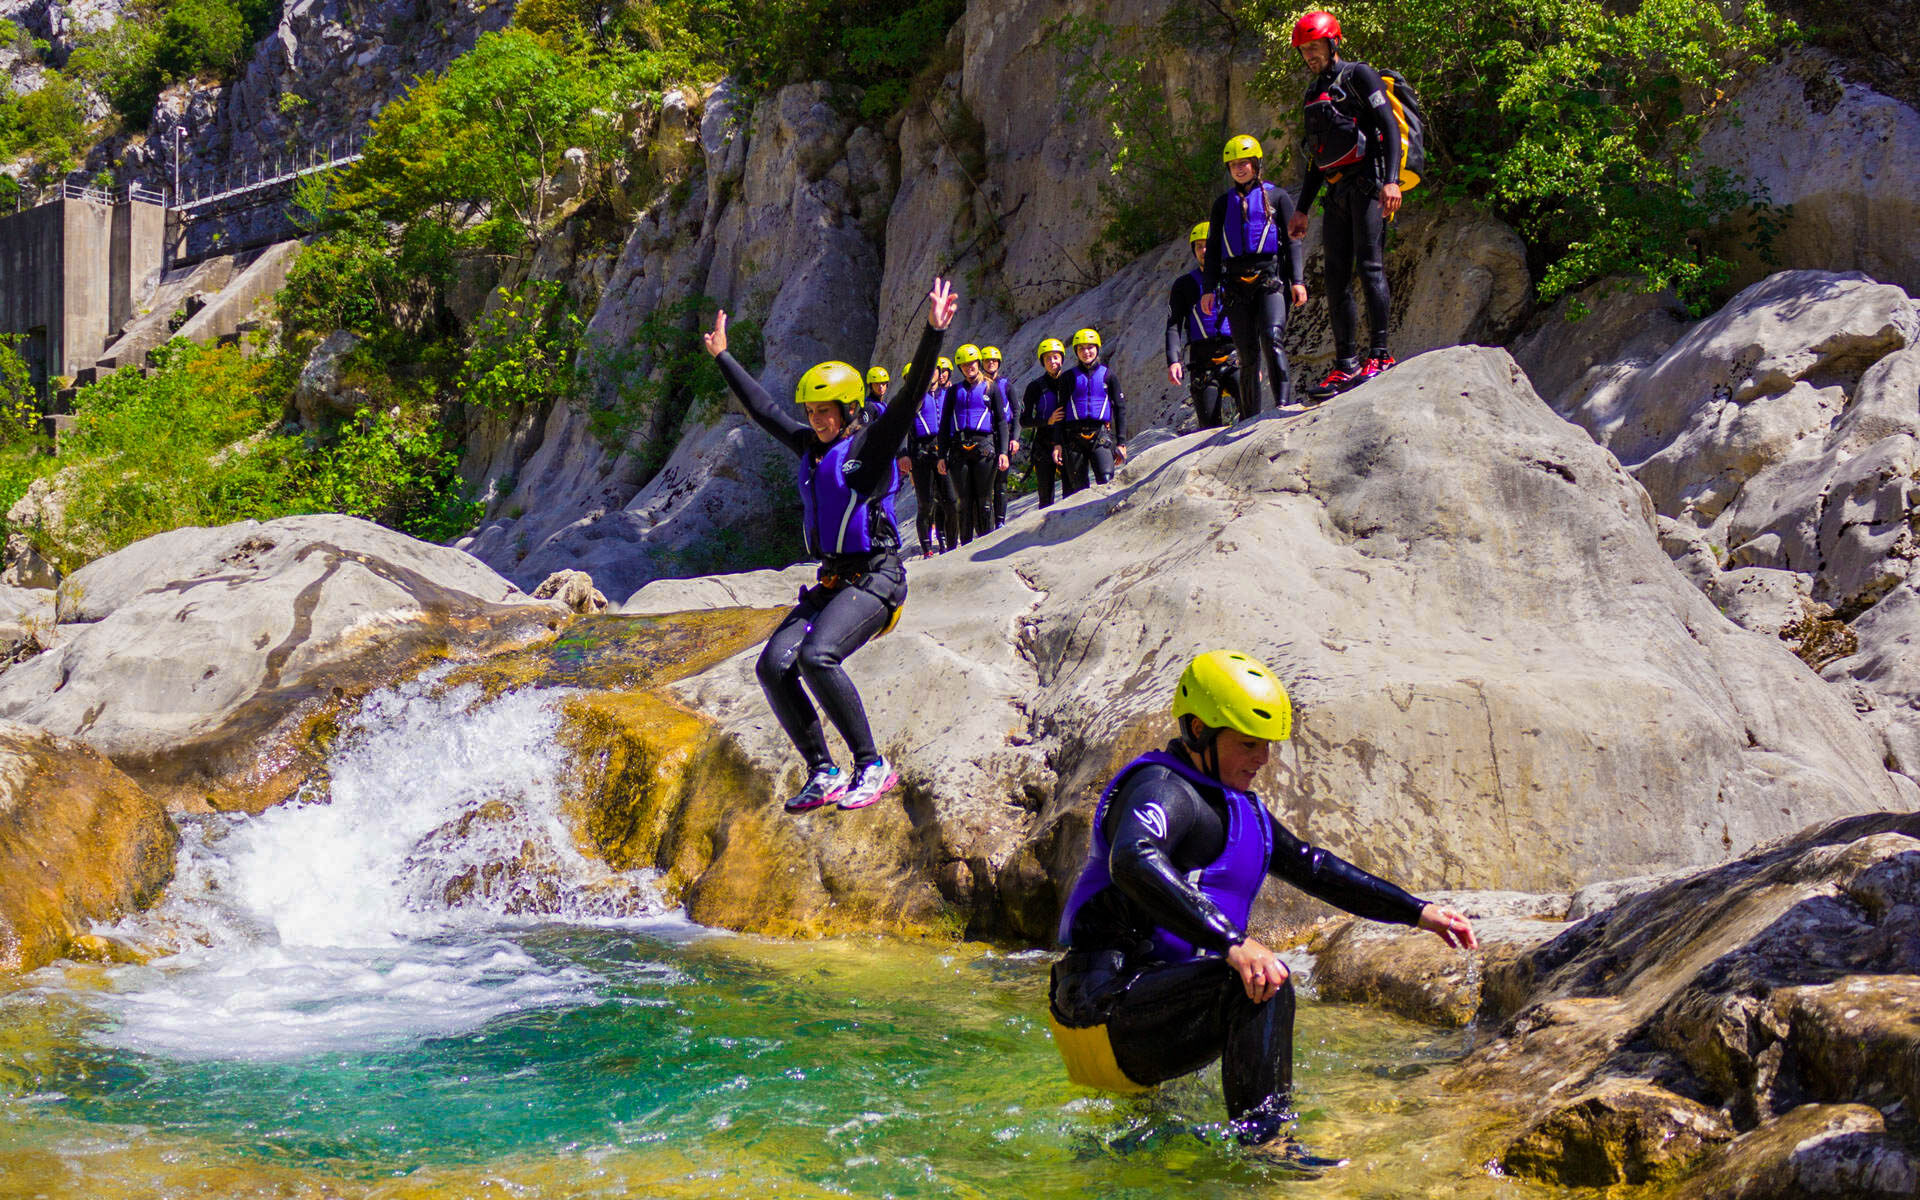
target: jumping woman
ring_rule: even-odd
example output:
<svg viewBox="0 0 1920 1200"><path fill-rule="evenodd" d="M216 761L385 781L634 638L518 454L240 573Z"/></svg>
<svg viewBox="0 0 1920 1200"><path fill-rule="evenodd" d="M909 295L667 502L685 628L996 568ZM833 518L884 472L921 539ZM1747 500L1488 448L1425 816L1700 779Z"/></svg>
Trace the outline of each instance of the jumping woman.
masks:
<svg viewBox="0 0 1920 1200"><path fill-rule="evenodd" d="M876 749L864 706L842 665L849 655L888 627L905 603L907 586L892 502L898 483L896 460L918 408L898 403L862 429L852 428L852 409L866 389L862 374L846 362L824 362L806 371L796 385L795 399L805 412L804 422L783 408L727 353L727 313L721 311L703 342L751 419L796 454L806 550L821 559L818 585L802 590L799 601L768 640L755 670L777 720L806 761L809 777L800 792L785 803L787 812L803 812L838 801L843 810L872 805L898 782L897 774ZM954 317L958 301L948 281L936 278L929 296L929 318L901 390L908 396L922 395L935 368L944 332ZM834 765L809 689L854 754L851 781Z"/></svg>

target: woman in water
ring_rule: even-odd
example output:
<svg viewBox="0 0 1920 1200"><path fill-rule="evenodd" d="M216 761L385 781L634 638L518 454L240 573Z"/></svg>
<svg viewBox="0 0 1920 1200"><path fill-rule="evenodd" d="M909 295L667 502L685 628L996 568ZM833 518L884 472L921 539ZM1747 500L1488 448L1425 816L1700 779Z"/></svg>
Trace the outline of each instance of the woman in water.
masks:
<svg viewBox="0 0 1920 1200"><path fill-rule="evenodd" d="M781 407L727 352L727 313L720 311L703 343L752 420L796 454L806 551L820 559L819 584L807 589L764 647L755 670L777 720L806 761L809 777L800 792L785 803L787 812L803 812L838 801L843 810L870 806L896 784L899 776L877 751L861 700L842 665L846 657L890 626L905 602L907 588L892 500L898 486L896 459L918 409L913 404L895 404L873 422L855 430L852 410L866 390L861 372L843 361L817 364L802 375L794 393L806 420ZM901 391L909 397L922 394L935 368L944 333L957 310L957 298L947 280L934 279L928 320ZM851 781L833 763L817 712L801 685L802 679L854 754Z"/></svg>

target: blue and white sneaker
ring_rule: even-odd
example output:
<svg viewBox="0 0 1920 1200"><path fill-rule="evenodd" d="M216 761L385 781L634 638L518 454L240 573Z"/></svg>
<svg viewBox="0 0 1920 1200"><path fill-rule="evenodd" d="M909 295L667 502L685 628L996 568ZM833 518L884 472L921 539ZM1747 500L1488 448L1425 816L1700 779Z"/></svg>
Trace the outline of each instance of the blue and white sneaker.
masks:
<svg viewBox="0 0 1920 1200"><path fill-rule="evenodd" d="M898 783L900 777L885 759L881 758L863 767L856 767L852 784L840 800L839 807L843 810L852 810L866 807L880 799Z"/></svg>
<svg viewBox="0 0 1920 1200"><path fill-rule="evenodd" d="M798 813L810 811L833 803L847 792L847 780L837 766L830 765L813 771L805 785L798 794L786 801L784 807L787 813Z"/></svg>

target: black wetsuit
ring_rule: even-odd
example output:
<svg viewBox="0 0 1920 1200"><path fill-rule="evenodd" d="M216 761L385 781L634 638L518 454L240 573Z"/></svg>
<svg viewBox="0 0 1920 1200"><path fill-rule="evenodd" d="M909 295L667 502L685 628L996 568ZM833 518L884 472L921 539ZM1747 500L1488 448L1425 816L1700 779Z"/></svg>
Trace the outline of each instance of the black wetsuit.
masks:
<svg viewBox="0 0 1920 1200"><path fill-rule="evenodd" d="M1241 403L1235 348L1231 333L1207 338L1191 338L1190 322L1201 301L1201 284L1189 271L1174 282L1170 293L1166 337L1166 352L1168 365L1184 360L1187 382L1200 429L1219 428L1229 423L1229 414L1224 410L1223 401L1232 396L1242 419L1256 414Z"/></svg>
<svg viewBox="0 0 1920 1200"><path fill-rule="evenodd" d="M1113 796L1104 819L1112 884L1081 906L1067 939L1067 952L1053 969L1050 1001L1056 1021L1069 1026L1106 1025L1117 1063L1131 1081L1149 1085L1189 1074L1221 1058L1226 1104L1245 1141L1263 1141L1279 1128L1290 1099L1294 995L1290 981L1267 1003L1254 1003L1223 955L1246 935L1191 881L1191 874L1220 857L1226 843L1225 800L1220 791L1198 788L1165 766L1149 765L1136 769ZM1324 901L1367 919L1416 925L1424 903L1402 889L1294 836L1268 813L1272 842L1267 872ZM1174 966L1156 959L1149 939L1154 928L1166 929L1208 954ZM1167 753L1183 753L1174 742Z"/></svg>
<svg viewBox="0 0 1920 1200"><path fill-rule="evenodd" d="M1125 398L1111 368L1106 368L1104 393L1111 411L1111 420L1076 418L1070 408L1061 422L1053 426L1057 443L1062 449L1061 479L1065 496L1088 487L1091 474L1092 483L1106 484L1112 479L1115 468L1115 446L1125 440ZM1073 393L1075 372L1086 374L1107 365L1097 358L1091 368L1077 360L1064 367L1058 381L1058 404L1066 409Z"/></svg>
<svg viewBox="0 0 1920 1200"><path fill-rule="evenodd" d="M1011 384L1003 376L990 380L990 386L999 398L1003 418L1007 430L1009 463L1007 470L996 470L993 492L993 528L997 529L1005 524L1007 501L1007 478L1012 465L1012 443L1017 440L1016 414L1013 409L1011 395Z"/></svg>
<svg viewBox="0 0 1920 1200"><path fill-rule="evenodd" d="M941 424L943 455L958 498L958 541L963 545L993 529L993 487L998 457L1006 452L1008 438L1003 409L995 389L983 378L979 384L956 383L948 393ZM963 393L984 383L987 429L961 428L956 423L956 407Z"/></svg>
<svg viewBox="0 0 1920 1200"><path fill-rule="evenodd" d="M780 724L813 771L832 764L819 717L801 684L802 679L852 751L857 768L880 759L860 697L842 666L844 659L881 631L907 595L906 577L892 520L872 517L871 550L857 555L822 554L819 585L802 590L799 601L768 640L756 664L756 674ZM854 441L846 456L845 486L862 496L879 497L893 484L895 461L915 415L913 405L897 404L859 430L844 435ZM721 373L754 422L798 455L818 458L832 447L819 441L809 424L775 401L728 353L716 356ZM909 396L925 386L938 359L943 333L929 326L922 336L907 378Z"/></svg>
<svg viewBox="0 0 1920 1200"><path fill-rule="evenodd" d="M1368 136L1366 160L1327 175L1317 168L1309 155L1298 208L1307 213L1326 183L1323 229L1325 282L1338 364L1349 369L1359 365L1355 341L1357 309L1350 287L1356 262L1367 306L1373 357L1386 356L1391 297L1385 267L1385 228L1380 196L1383 184L1400 179L1403 151L1400 132L1380 76L1368 63L1336 60L1308 88L1305 99L1310 102L1324 93L1334 96L1335 105Z"/></svg>
<svg viewBox="0 0 1920 1200"><path fill-rule="evenodd" d="M1023 397L1019 423L1029 430L1028 453L1036 475L1039 491L1038 506L1043 509L1054 503L1056 468L1051 454L1056 443L1054 433L1060 426L1048 424L1048 419L1056 409L1058 379L1043 372L1039 377L1027 385Z"/></svg>
<svg viewBox="0 0 1920 1200"><path fill-rule="evenodd" d="M1291 298L1290 285L1304 283L1304 245L1286 234L1295 206L1285 189L1256 178L1245 187L1237 185L1217 197L1210 214L1210 228L1203 271L1205 292L1224 289L1227 313L1239 359L1240 410L1245 417L1261 411L1260 384L1263 371L1276 408L1291 403L1291 380L1283 341ZM1236 209L1244 212L1257 188L1269 210L1267 219L1278 225L1277 244L1267 251L1228 245L1229 215Z"/></svg>
<svg viewBox="0 0 1920 1200"><path fill-rule="evenodd" d="M921 434L917 422L908 436L907 450L917 502L916 529L923 552L930 553L952 549L957 543L955 538L957 498L952 479L937 470L943 457L937 417L932 432ZM939 405L944 412L944 396Z"/></svg>

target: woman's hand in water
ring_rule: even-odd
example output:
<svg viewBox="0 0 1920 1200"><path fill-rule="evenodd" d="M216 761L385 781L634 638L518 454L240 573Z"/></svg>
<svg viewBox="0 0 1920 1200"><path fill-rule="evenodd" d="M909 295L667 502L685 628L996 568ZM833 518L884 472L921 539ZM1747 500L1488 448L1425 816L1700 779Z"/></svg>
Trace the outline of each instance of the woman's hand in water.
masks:
<svg viewBox="0 0 1920 1200"><path fill-rule="evenodd" d="M1288 979L1290 972L1271 950L1253 939L1247 939L1229 948L1225 960L1238 974L1248 997L1256 1003L1262 1003L1271 998Z"/></svg>
<svg viewBox="0 0 1920 1200"><path fill-rule="evenodd" d="M1457 912L1429 903L1421 911L1418 928L1435 933L1451 947L1477 950L1477 939L1467 918Z"/></svg>
<svg viewBox="0 0 1920 1200"><path fill-rule="evenodd" d="M728 319L725 310L717 312L712 330L703 336L703 343L706 350L710 355L716 357L726 352L728 345L726 329Z"/></svg>
<svg viewBox="0 0 1920 1200"><path fill-rule="evenodd" d="M957 311L958 300L949 281L935 276L929 296L930 305L929 316L929 325L936 330L944 330L949 327Z"/></svg>

